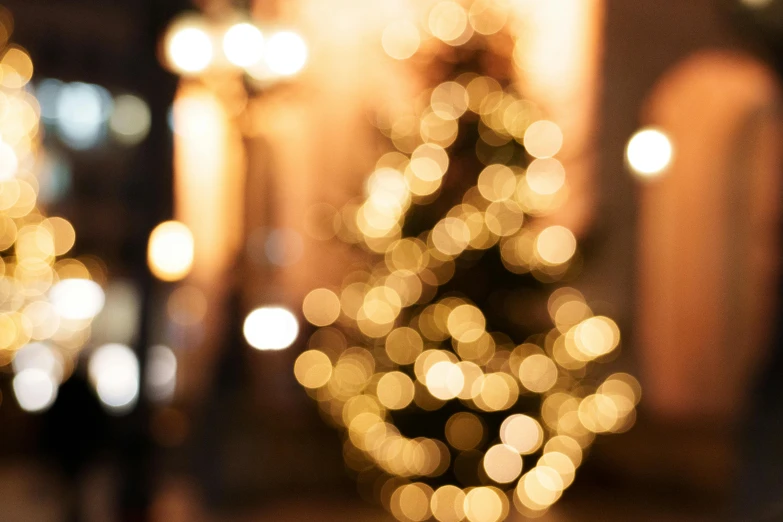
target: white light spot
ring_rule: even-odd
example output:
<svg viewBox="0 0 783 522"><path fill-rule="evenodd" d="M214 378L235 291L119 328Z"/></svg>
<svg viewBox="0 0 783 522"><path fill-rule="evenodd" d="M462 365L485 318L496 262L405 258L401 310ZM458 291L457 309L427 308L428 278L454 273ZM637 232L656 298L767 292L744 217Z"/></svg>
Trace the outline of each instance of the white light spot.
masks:
<svg viewBox="0 0 783 522"><path fill-rule="evenodd" d="M248 67L258 62L263 58L264 48L264 37L260 30L251 24L247 23L240 23L234 25L227 30L223 39L223 50L226 57L231 63L239 67Z"/></svg>
<svg viewBox="0 0 783 522"><path fill-rule="evenodd" d="M167 54L169 61L173 67L183 73L197 73L206 69L211 62L214 54L212 42L208 34L202 29L195 27L182 27L175 30L169 39L167 47Z"/></svg>
<svg viewBox="0 0 783 522"><path fill-rule="evenodd" d="M139 387L139 364L135 353L127 346L119 344L107 344L98 348L92 353L88 365L89 376L101 402L111 411L118 413L123 413L132 409L138 397Z"/></svg>
<svg viewBox="0 0 783 522"><path fill-rule="evenodd" d="M266 47L265 61L267 65L272 72L284 76L290 76L295 74L303 68L307 60L308 54L308 49L303 39L296 33L289 31L284 31L274 34L269 40Z"/></svg>
<svg viewBox="0 0 783 522"><path fill-rule="evenodd" d="M12 179L16 174L18 170L18 158L13 148L0 140L0 181L6 181Z"/></svg>
<svg viewBox="0 0 783 522"><path fill-rule="evenodd" d="M64 318L74 320L84 320L92 318L102 310L105 302L105 296L102 288L92 280L74 278L62 280L52 286L49 292L49 298L57 313Z"/></svg>
<svg viewBox="0 0 783 522"><path fill-rule="evenodd" d="M641 130L632 136L628 143L626 150L626 158L631 169L641 177L654 177L665 171L670 164L673 154L673 148L668 136L659 130L651 128Z"/></svg>
<svg viewBox="0 0 783 522"><path fill-rule="evenodd" d="M160 224L151 232L148 247L148 265L153 274L158 278L164 281L175 281L180 280L187 276L191 269L194 261L194 238L187 226L177 221L168 221Z"/></svg>
<svg viewBox="0 0 783 522"><path fill-rule="evenodd" d="M259 350L279 350L287 348L296 340L299 329L297 318L288 310L281 307L262 307L251 312L245 320L243 328L244 335L248 343Z"/></svg>
<svg viewBox="0 0 783 522"><path fill-rule="evenodd" d="M18 373L14 378L12 384L17 401L22 409L28 412L40 412L50 407L56 399L57 393L57 385L46 371L35 368L28 368Z"/></svg>

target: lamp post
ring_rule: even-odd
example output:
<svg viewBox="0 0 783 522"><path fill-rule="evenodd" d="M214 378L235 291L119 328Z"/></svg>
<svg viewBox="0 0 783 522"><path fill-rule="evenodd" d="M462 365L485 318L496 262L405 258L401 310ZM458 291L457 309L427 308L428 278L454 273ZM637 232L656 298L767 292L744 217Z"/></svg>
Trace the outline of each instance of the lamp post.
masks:
<svg viewBox="0 0 783 522"><path fill-rule="evenodd" d="M299 73L307 62L308 50L303 38L293 31L256 25L247 14L234 11L203 14L189 13L176 18L169 26L161 41L160 54L165 66L180 76L180 89L173 108L173 125L175 145L174 217L188 228L193 239L193 263L187 281L203 289L211 308L203 325L204 342L179 367L184 369L181 393L185 402L198 410L196 418L204 433L196 433L195 445L215 445L220 424L214 418L231 414L216 397L222 394L232 396L240 391L240 376L246 369L241 362L242 332L250 345L260 349L282 349L293 341L278 336L273 339L259 338L257 325L272 314L279 317L288 311L275 307L256 310L243 322L243 307L240 297L243 288L242 259L245 231L247 194L251 192L248 180L251 150L249 138L241 134L248 117L246 109L270 89L280 87ZM210 489L220 486L213 455L205 455L197 451L196 467ZM289 333L296 330L295 318L289 313L283 322L273 321L274 325L288 325ZM270 204L272 193L265 189L263 202Z"/></svg>

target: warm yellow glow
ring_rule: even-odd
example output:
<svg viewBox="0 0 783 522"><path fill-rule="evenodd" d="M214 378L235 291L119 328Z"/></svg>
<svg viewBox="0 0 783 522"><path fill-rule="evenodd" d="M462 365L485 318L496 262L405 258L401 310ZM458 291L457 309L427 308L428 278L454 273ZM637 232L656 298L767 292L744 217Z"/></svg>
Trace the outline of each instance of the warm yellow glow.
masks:
<svg viewBox="0 0 783 522"><path fill-rule="evenodd" d="M413 381L405 374L398 371L386 373L378 382L376 392L379 402L384 406L393 410L397 410L405 408L413 401L415 389Z"/></svg>
<svg viewBox="0 0 783 522"><path fill-rule="evenodd" d="M479 174L478 185L479 191L484 198L492 202L507 200L514 194L517 183L516 177L513 171L507 166L494 164L487 167Z"/></svg>
<svg viewBox="0 0 783 522"><path fill-rule="evenodd" d="M487 487L477 487L470 490L467 494L464 503L464 508L467 520L470 522L499 522L504 516L504 502L497 490Z"/></svg>
<svg viewBox="0 0 783 522"><path fill-rule="evenodd" d="M303 313L306 319L312 324L316 326L326 326L336 321L340 314L340 301L338 296L329 289L319 288L312 291L305 296L302 306Z"/></svg>
<svg viewBox="0 0 783 522"><path fill-rule="evenodd" d="M484 469L490 479L496 482L505 484L513 481L521 474L523 465L522 459L518 451L514 448L505 444L496 444L488 449L484 457L483 462Z"/></svg>
<svg viewBox="0 0 783 522"><path fill-rule="evenodd" d="M465 515L464 506L465 494L460 488L450 485L446 485L437 489L432 496L430 505L433 517L440 522L459 522L464 519Z"/></svg>
<svg viewBox="0 0 783 522"><path fill-rule="evenodd" d="M267 42L264 55L266 64L272 72L282 76L291 76L302 70L306 63L308 58L308 50L305 42L300 35L292 31L281 31L272 35Z"/></svg>
<svg viewBox="0 0 783 522"><path fill-rule="evenodd" d="M103 308L105 301L105 295L102 288L96 282L85 279L64 279L53 285L49 292L49 299L60 317L72 320L85 320L95 317Z"/></svg>
<svg viewBox="0 0 783 522"><path fill-rule="evenodd" d="M421 40L418 28L412 23L406 20L399 20L388 24L383 32L382 39L382 45L385 52L391 57L398 60L404 60L414 55L419 48Z"/></svg>
<svg viewBox="0 0 783 522"><path fill-rule="evenodd" d="M505 419L500 428L500 437L503 443L513 448L520 454L525 455L533 453L539 449L543 441L544 433L540 424L534 418L521 414L516 414Z"/></svg>
<svg viewBox="0 0 783 522"><path fill-rule="evenodd" d="M525 181L533 192L543 195L550 195L555 193L563 187L565 183L566 174L562 164L557 160L553 158L546 158L544 159L536 159L528 166L525 176Z"/></svg>
<svg viewBox="0 0 783 522"><path fill-rule="evenodd" d="M264 39L263 35L259 29L250 23L239 23L230 27L223 36L223 51L227 59L233 64L239 67L248 67L259 62L263 58L264 50Z"/></svg>
<svg viewBox="0 0 783 522"><path fill-rule="evenodd" d="M542 120L531 124L525 132L524 137L524 144L525 148L529 154L537 158L548 158L554 156L561 148L563 144L563 135L558 125L550 121Z"/></svg>
<svg viewBox="0 0 783 522"><path fill-rule="evenodd" d="M212 41L210 37L204 29L188 22L184 22L174 25L167 36L166 51L168 62L177 71L184 74L194 74L204 71L212 61L214 53Z"/></svg>
<svg viewBox="0 0 783 522"><path fill-rule="evenodd" d="M753 9L761 9L765 8L771 4L773 0L740 0L743 4Z"/></svg>
<svg viewBox="0 0 783 522"><path fill-rule="evenodd" d="M505 25L508 14L508 6L494 0L476 0L471 6L469 13L469 20L471 25L476 32L481 34L488 35L496 33Z"/></svg>
<svg viewBox="0 0 783 522"><path fill-rule="evenodd" d="M576 240L572 232L564 227L556 225L547 228L540 232L536 240L536 251L541 261L548 265L559 265L567 262L572 258L576 251Z"/></svg>
<svg viewBox="0 0 783 522"><path fill-rule="evenodd" d="M652 128L647 128L639 131L632 136L626 148L626 159L631 169L638 175L643 178L655 177L666 171L672 161L673 153L673 147L670 140L666 134L660 130Z"/></svg>
<svg viewBox="0 0 783 522"><path fill-rule="evenodd" d="M2 74L0 81L4 87L15 89L23 88L29 82L33 75L33 63L28 53L23 49L17 46L12 46L5 54L0 62L0 71Z"/></svg>
<svg viewBox="0 0 783 522"><path fill-rule="evenodd" d="M431 33L436 37L443 41L452 45L458 45L464 43L471 35L472 29L468 24L468 17L464 8L457 3L450 0L445 0L435 4L430 12L428 20L428 26Z"/></svg>
<svg viewBox="0 0 783 522"><path fill-rule="evenodd" d="M74 244L76 239L74 227L66 219L58 217L53 217L44 221L44 225L52 231L53 239L53 254L57 256L63 255L70 251Z"/></svg>
<svg viewBox="0 0 783 522"><path fill-rule="evenodd" d="M328 356L324 353L318 350L309 350L302 353L296 360L294 366L294 374L298 382L303 386L310 389L320 388L328 382L332 374L332 365Z"/></svg>
<svg viewBox="0 0 783 522"><path fill-rule="evenodd" d="M433 364L426 373L426 385L429 392L435 397L441 400L449 400L458 396L462 391L464 384L464 377L458 365L448 361L443 361Z"/></svg>
<svg viewBox="0 0 783 522"><path fill-rule="evenodd" d="M243 327L243 332L248 344L260 350L279 350L287 348L296 340L299 330L298 320L292 313L283 307L262 307L254 310L246 317Z"/></svg>
<svg viewBox="0 0 783 522"><path fill-rule="evenodd" d="M194 259L194 239L189 229L184 224L174 221L167 221L157 226L150 235L148 246L148 265L152 273L158 278L164 281L178 281L187 276L192 267Z"/></svg>
<svg viewBox="0 0 783 522"><path fill-rule="evenodd" d="M412 364L423 351L423 341L420 335L415 330L405 327L394 329L387 337L385 345L387 354L392 361L398 364Z"/></svg>
<svg viewBox="0 0 783 522"><path fill-rule="evenodd" d="M520 366L519 373L519 378L522 385L529 390L536 393L544 393L553 387L556 382L558 375L557 367L553 361L544 355L531 355L523 360Z"/></svg>
<svg viewBox="0 0 783 522"><path fill-rule="evenodd" d="M11 146L1 141L0 142L0 181L6 181L11 179L16 175L18 168L18 161L17 154Z"/></svg>
<svg viewBox="0 0 783 522"><path fill-rule="evenodd" d="M481 335L485 332L486 321L482 312L476 306L464 304L457 307L448 315L448 320L447 324L450 335L455 339L462 342L470 342L478 340Z"/></svg>

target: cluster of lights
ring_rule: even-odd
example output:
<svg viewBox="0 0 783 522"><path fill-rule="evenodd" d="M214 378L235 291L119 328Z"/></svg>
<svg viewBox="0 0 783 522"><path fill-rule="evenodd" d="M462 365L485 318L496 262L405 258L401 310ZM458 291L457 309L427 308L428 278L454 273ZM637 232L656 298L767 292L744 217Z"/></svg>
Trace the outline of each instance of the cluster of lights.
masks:
<svg viewBox="0 0 783 522"><path fill-rule="evenodd" d="M56 79L43 79L35 86L35 93L40 105L40 114L43 121L54 129L60 140L73 149L83 150L98 146L109 133L115 141L124 146L134 146L143 141L149 133L151 122L150 109L144 100L132 94L121 94L114 96L102 86L80 82L67 83Z"/></svg>
<svg viewBox="0 0 783 522"><path fill-rule="evenodd" d="M227 26L212 24L200 17L186 16L173 23L166 36L164 42L166 61L173 70L182 75L198 75L208 71L234 68L242 70L256 80L267 81L294 75L305 66L308 56L307 46L301 36L292 31L283 30L265 34L256 26L246 21Z"/></svg>
<svg viewBox="0 0 783 522"><path fill-rule="evenodd" d="M365 197L333 212L334 234L345 241L360 245L382 258L369 268L348 274L339 289L319 288L307 294L302 305L303 315L317 329L293 367L297 380L318 403L324 419L344 430L344 459L399 521L494 522L507 518L512 506L529 517L544 514L569 486L596 434L626 431L633 425L641 388L632 376L620 373L601 379L592 374L594 365L612 357L620 343L620 330L610 318L594 314L581 292L570 287L557 288L547 300L553 328L518 344L502 332L490 331L483 311L471 301L452 292L440 297L437 289L454 278L460 256L497 247L505 268L514 273L529 273L545 283L563 279L577 254L576 238L565 226L539 226L535 217L550 214L565 202L568 188L563 165L555 158L564 140L558 125L542 118L535 106L490 77L466 73L424 92L410 110L379 119L378 126L398 149L381 157L367 183ZM392 58L404 59L414 54L425 31L449 45L463 45L475 34L494 34L507 22L507 14L493 2L478 0L468 9L448 0L433 5L424 31L409 23L395 22L383 33L383 47ZM439 194L450 163L449 147L456 141L461 118L476 122L479 134L475 155L484 165L474 186L430 229L413 238L402 232L413 206L431 203ZM398 410L435 411L445 407L461 410L449 415L441 437L406 437L394 423ZM488 413L505 415L498 432L491 432L482 416ZM520 144L532 161L526 168L510 165ZM540 409L521 411L521 396L541 396ZM444 484L447 470L462 485Z"/></svg>
<svg viewBox="0 0 783 522"><path fill-rule="evenodd" d="M100 270L99 264L89 257L82 260L66 257L76 241L74 227L64 218L45 216L38 204L40 184L36 172L37 158L41 155L40 132L41 104L27 89L33 70L32 60L22 48L11 46L3 50L0 66L3 72L0 93L0 217L0 367L11 363L14 372L13 389L19 404L24 410L33 412L47 409L56 399L58 386L72 371L76 357L89 339L92 320L102 311L105 299L103 288L92 279Z"/></svg>

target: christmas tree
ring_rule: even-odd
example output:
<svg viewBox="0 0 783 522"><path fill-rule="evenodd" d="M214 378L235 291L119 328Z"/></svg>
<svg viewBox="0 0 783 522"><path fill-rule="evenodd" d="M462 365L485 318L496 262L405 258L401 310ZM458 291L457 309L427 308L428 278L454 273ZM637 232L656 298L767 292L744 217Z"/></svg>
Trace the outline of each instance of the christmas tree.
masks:
<svg viewBox="0 0 783 522"><path fill-rule="evenodd" d="M556 223L557 210L567 205L568 183L564 167L556 158L564 138L558 126L515 89L513 62L515 43L506 26L513 23L506 8L493 2L478 0L467 9L455 2L437 2L426 15L429 38L422 43L418 27L405 21L388 26L382 44L392 58L413 58L425 67L432 84L408 106L377 115L377 125L396 149L380 157L366 184L366 198L347 204L336 219L338 237L367 251L368 263L347 274L340 289L319 288L305 296L303 314L317 328L295 365L295 376L317 402L325 419L345 431L344 457L360 483L400 520L493 521L505 519L512 507L532 517L544 513L570 484L596 434L625 431L632 425L640 393L637 381L625 373L601 378L600 364L615 355L621 334L612 319L594 314L581 292L566 285L579 274L581 255L573 232Z"/></svg>

